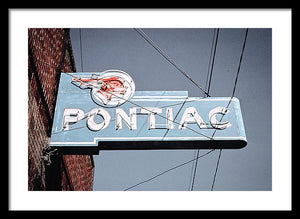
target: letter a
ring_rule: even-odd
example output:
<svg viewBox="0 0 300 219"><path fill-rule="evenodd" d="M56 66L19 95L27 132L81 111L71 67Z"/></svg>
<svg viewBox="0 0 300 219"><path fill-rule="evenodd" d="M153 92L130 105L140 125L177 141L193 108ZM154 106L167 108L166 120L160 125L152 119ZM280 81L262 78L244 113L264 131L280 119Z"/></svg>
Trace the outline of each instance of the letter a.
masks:
<svg viewBox="0 0 300 219"><path fill-rule="evenodd" d="M179 129L185 129L188 123L189 124L197 124L201 130L207 128L206 124L205 123L197 111L194 107L188 107L184 112L180 122Z"/></svg>

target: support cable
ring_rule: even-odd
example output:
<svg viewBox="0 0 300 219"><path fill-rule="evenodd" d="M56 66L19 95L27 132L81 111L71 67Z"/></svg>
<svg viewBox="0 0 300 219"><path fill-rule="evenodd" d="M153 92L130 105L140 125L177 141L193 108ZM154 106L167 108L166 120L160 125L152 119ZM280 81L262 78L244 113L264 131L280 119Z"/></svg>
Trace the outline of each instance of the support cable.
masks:
<svg viewBox="0 0 300 219"><path fill-rule="evenodd" d="M213 52L213 56L210 70L210 74L208 75L210 75L208 84L207 91L209 94L211 82L212 79L212 75L214 66L215 57L216 53L216 49L218 41L219 31L219 27L216 31L216 36Z"/></svg>
<svg viewBox="0 0 300 219"><path fill-rule="evenodd" d="M183 166L189 163L195 161L193 160L199 159L207 155L215 150L216 149L213 149L211 150L206 153L191 160L185 162L174 167L168 169L154 176L143 181L136 184L125 189L123 190L125 191L129 190L140 185L150 181L173 170Z"/></svg>
<svg viewBox="0 0 300 219"><path fill-rule="evenodd" d="M82 32L80 27L79 31L80 43L80 55L81 67L82 73L83 71L83 57L82 52L83 54L82 49Z"/></svg>
<svg viewBox="0 0 300 219"><path fill-rule="evenodd" d="M209 61L208 72L206 81L206 85L205 87L206 89L208 94L209 94L212 77L213 70L215 58L217 45L218 41L219 32L219 28L217 28L214 32L212 45L211 46L211 52ZM198 163L198 159L193 162L195 162L193 174L191 187L191 191L195 190L194 189L194 185L196 174ZM200 156L199 155L200 150L198 148L197 150L196 157ZM211 60L212 57L212 62ZM207 85L208 83L208 87Z"/></svg>
<svg viewBox="0 0 300 219"><path fill-rule="evenodd" d="M236 89L238 79L240 71L240 69L243 57L245 47L248 34L248 27L245 32L245 34L242 49L240 56L238 67L235 79L233 90L231 97L226 107L227 108L228 108L234 96ZM211 191L213 191L217 174L218 169L219 165L219 163L221 156L222 149L220 149L218 158L215 171L211 188ZM221 121L224 115L223 114L220 120ZM213 137L216 131L216 129L213 134Z"/></svg>
<svg viewBox="0 0 300 219"><path fill-rule="evenodd" d="M176 68L194 84L208 97L210 97L209 92L204 90L179 66L163 51L140 29L135 28L136 31L150 44L170 63ZM148 179L138 183L125 189L124 191L130 190L131 189L139 185L143 184L152 180L166 173L183 166L187 164L205 156L214 151L216 149L213 149L200 156L197 154L196 158L193 159L178 165L162 172ZM228 108L231 102L235 92L241 64L245 46L247 36L248 32L248 28L247 28L245 36L242 50L238 68L237 74L235 79L234 86L231 98L227 104L227 108ZM211 190L213 190L219 165L219 163L221 156L222 149L220 149L219 155L218 157L216 169L214 175L213 184L212 182ZM83 71L81 39L81 29L80 31L80 37L81 59L81 63L82 71ZM197 133L206 137L214 141L213 137L215 133L217 131L215 130L212 136L212 137L210 137L198 132ZM209 80L209 85L208 89L209 91L212 75L212 68L211 68ZM130 101L127 102L131 102L130 103L140 107L143 108L143 107ZM218 30L216 39L217 39L219 30ZM191 129L192 131L196 132L195 130ZM69 74L67 74L73 77L75 77ZM214 56L215 56L215 50L214 52ZM214 62L214 58L213 59L213 64ZM216 45L215 43L215 47L216 49ZM113 93L110 94L114 95ZM222 120L223 116L221 119Z"/></svg>
<svg viewBox="0 0 300 219"><path fill-rule="evenodd" d="M118 98L126 101L133 105L134 105L151 113L156 113L145 107L133 102L134 101L128 100L126 99L113 93L109 91L104 91L107 93ZM204 134L193 129L189 127L185 127L185 128L190 130L197 134L198 134L207 138L210 140L214 140L209 136ZM165 119L178 125L181 125L181 123L174 121L175 119L172 120L168 118L167 117L160 114L155 114L158 116ZM77 80L81 80L79 77L79 79L74 76L73 75L69 73L64 73L67 75L73 78L76 78ZM187 99L185 99L184 103L187 102ZM56 133L60 133L62 131L60 131ZM85 83L88 84L90 83ZM182 102L181 104L183 104ZM69 131L68 129L67 131Z"/></svg>
<svg viewBox="0 0 300 219"><path fill-rule="evenodd" d="M214 175L213 180L213 182L211 186L211 191L213 191L215 183L215 181L217 173L219 166L219 162L221 157L222 149L220 149L219 151L218 160L217 158L217 163Z"/></svg>
<svg viewBox="0 0 300 219"><path fill-rule="evenodd" d="M208 92L207 92L191 78L180 66L165 53L156 43L152 40L151 39L145 32L138 28L134 28L134 30L140 34L151 46L155 49L171 64L178 70L187 78L195 85L205 94L208 96L209 96Z"/></svg>

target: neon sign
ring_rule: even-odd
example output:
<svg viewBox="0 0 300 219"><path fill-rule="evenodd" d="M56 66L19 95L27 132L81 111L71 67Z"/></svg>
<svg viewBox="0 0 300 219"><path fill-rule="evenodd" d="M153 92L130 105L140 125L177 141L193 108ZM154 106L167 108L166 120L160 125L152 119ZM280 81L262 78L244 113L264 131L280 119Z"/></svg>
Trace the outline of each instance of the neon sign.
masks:
<svg viewBox="0 0 300 219"><path fill-rule="evenodd" d="M80 109L65 109L63 115L63 125L62 130L69 130L69 126L78 122L86 118L86 123L87 127L92 131L100 131L108 127L111 121L111 117L110 113L106 110L101 108L94 108L89 113L85 113ZM129 109L129 115L121 108L115 109L115 130L119 130L123 128L123 120L129 129L130 130L137 130L137 115L148 115L148 130L156 129L156 122L155 118L157 114L161 114L163 109L156 107L151 107L139 108L135 107ZM195 107L189 107L185 109L177 129L186 129L187 124L197 124L200 129L207 129L208 127L207 123L205 123ZM216 119L217 114L225 115L230 111L224 107L216 107L209 112L210 128L213 128L221 130L226 129L232 125L228 121L224 122L221 122ZM173 118L173 112L172 108L166 108L165 123L165 129L175 129ZM103 121L99 123L95 122L95 116L99 116L102 117Z"/></svg>
<svg viewBox="0 0 300 219"><path fill-rule="evenodd" d="M207 98L197 97L189 97L187 91L135 91L135 85L133 80L127 73L117 70L111 70L100 73L62 73L61 76L51 137L50 146L61 150L66 153L96 153L100 150L179 149L243 148L247 143L239 100L235 98L225 97L211 97ZM226 108L230 100L230 106Z"/></svg>

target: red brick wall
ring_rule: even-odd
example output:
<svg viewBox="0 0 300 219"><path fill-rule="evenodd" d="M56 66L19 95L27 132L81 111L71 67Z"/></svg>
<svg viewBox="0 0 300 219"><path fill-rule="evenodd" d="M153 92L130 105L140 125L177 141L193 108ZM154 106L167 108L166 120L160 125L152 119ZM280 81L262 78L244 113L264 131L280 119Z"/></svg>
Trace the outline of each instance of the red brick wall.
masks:
<svg viewBox="0 0 300 219"><path fill-rule="evenodd" d="M94 169L92 157L87 155L61 155L57 154L50 156L51 160L51 165L42 159L44 150L48 148L51 131L59 80L61 72L76 72L68 29L46 28L30 28L28 31L28 190L92 190L93 177Z"/></svg>
<svg viewBox="0 0 300 219"><path fill-rule="evenodd" d="M82 155L65 155L63 156L64 164L68 169L68 171L65 171L64 174L68 174L67 176L63 175L63 178L68 177L70 182L71 188L71 190L79 191L88 190L92 190L93 182L93 161L90 156Z"/></svg>

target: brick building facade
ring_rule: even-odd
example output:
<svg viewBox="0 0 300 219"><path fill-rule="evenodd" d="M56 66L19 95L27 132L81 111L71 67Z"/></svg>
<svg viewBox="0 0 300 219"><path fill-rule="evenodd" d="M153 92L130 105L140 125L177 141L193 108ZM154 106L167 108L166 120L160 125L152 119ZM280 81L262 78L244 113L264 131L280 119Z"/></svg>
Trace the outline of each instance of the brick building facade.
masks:
<svg viewBox="0 0 300 219"><path fill-rule="evenodd" d="M75 191L92 190L94 169L93 157L90 155L62 155L55 152L48 146L50 138L53 119L60 75L61 72L76 72L70 38L69 29L43 28L30 28L28 31L28 190L71 190Z"/></svg>

